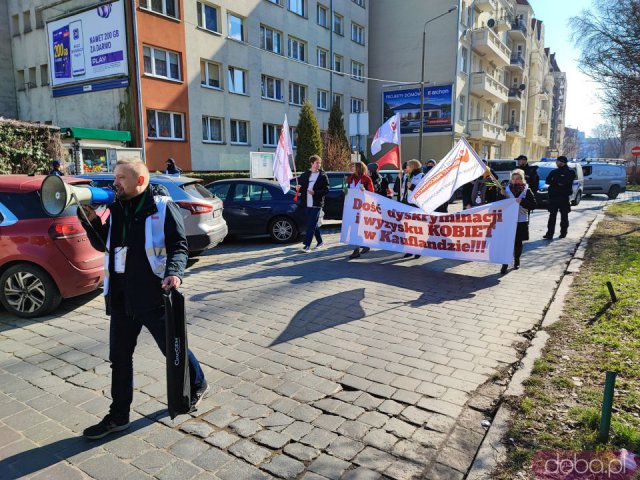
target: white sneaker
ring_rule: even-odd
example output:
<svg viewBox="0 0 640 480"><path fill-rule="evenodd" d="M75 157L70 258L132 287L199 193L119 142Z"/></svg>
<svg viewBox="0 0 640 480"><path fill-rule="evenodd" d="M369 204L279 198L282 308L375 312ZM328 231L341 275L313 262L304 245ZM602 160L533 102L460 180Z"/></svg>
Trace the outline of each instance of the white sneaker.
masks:
<svg viewBox="0 0 640 480"><path fill-rule="evenodd" d="M321 242L316 245L315 249L321 249L325 247L325 246L324 242Z"/></svg>
<svg viewBox="0 0 640 480"><path fill-rule="evenodd" d="M310 253L310 246L303 246L302 251L302 252L306 253Z"/></svg>

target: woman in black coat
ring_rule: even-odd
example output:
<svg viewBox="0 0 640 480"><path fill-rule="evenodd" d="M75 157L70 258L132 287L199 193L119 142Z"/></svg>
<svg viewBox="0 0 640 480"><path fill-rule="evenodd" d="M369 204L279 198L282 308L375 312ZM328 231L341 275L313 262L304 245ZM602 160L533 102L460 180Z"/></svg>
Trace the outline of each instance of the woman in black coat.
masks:
<svg viewBox="0 0 640 480"><path fill-rule="evenodd" d="M523 248L523 242L529 239L529 219L530 211L536 207L536 202L535 197L532 191L525 182L525 176L524 171L519 168L511 172L510 181L509 185L505 188L506 198L515 198L519 205L518 220L515 238L514 253L514 269L519 269L521 256ZM501 270L502 275L508 272L508 264L503 264Z"/></svg>

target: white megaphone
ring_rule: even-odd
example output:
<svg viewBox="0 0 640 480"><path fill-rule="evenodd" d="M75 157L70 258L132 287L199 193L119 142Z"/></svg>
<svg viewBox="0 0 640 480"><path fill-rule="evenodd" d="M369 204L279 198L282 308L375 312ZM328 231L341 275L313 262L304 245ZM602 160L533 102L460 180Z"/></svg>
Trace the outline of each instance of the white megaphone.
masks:
<svg viewBox="0 0 640 480"><path fill-rule="evenodd" d="M107 188L98 188L85 185L73 185L65 183L60 176L54 175L49 175L44 180L40 189L40 197L43 208L48 215L53 216L60 216L71 203L75 202L79 205L83 204L90 205L109 205L115 201L115 192Z"/></svg>

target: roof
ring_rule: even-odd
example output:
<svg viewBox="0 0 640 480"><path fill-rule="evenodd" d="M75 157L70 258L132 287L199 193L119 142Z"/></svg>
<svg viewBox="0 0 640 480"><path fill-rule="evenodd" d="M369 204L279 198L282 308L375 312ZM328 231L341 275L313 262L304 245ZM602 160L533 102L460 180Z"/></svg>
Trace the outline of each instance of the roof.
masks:
<svg viewBox="0 0 640 480"><path fill-rule="evenodd" d="M528 0L516 0L516 3L520 5L531 6Z"/></svg>
<svg viewBox="0 0 640 480"><path fill-rule="evenodd" d="M83 139L90 139L114 141L127 142L131 141L131 135L129 131L125 131L101 129L96 129L76 127L68 127L60 129L63 136L72 138Z"/></svg>
<svg viewBox="0 0 640 480"><path fill-rule="evenodd" d="M170 183L181 185L191 183L199 183L203 181L197 178L182 176L178 177L170 175L150 173L150 183L163 184L172 184ZM114 179L114 173L108 173L98 172L96 173L86 173L78 176L75 178L82 178L94 180L105 179Z"/></svg>
<svg viewBox="0 0 640 480"><path fill-rule="evenodd" d="M208 184L208 185L222 183L233 183L248 182L260 185L274 185L278 186L280 185L277 181L267 179L249 178L234 178L232 179L225 179L217 180Z"/></svg>
<svg viewBox="0 0 640 480"><path fill-rule="evenodd" d="M36 175L32 176L28 175L0 175L0 191L4 192L19 193L27 193L39 190L46 175ZM62 176L62 178L65 183L76 184L88 183L80 178L67 176Z"/></svg>

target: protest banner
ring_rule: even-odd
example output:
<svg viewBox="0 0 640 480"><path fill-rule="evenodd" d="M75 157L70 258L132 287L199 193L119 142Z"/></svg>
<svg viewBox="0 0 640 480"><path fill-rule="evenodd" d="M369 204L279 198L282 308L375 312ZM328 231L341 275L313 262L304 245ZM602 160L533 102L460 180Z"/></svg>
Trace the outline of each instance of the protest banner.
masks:
<svg viewBox="0 0 640 480"><path fill-rule="evenodd" d="M515 199L507 199L455 213L435 213L427 214L420 209L394 201L371 192L350 189L345 200L342 223L341 238L342 243L398 252L470 261L479 261L503 264L510 263L513 258L514 241L519 207Z"/></svg>

